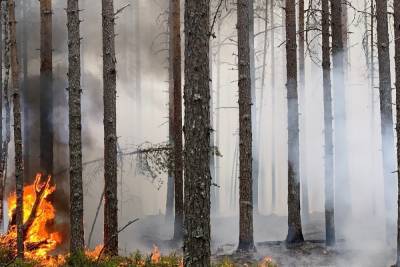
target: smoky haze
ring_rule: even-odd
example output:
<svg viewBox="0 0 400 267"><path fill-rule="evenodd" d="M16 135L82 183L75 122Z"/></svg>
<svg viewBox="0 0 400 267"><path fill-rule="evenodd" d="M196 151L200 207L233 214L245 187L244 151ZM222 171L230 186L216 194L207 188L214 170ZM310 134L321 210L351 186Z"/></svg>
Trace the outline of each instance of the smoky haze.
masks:
<svg viewBox="0 0 400 267"><path fill-rule="evenodd" d="M351 22L347 72L345 79L345 100L335 98L335 103L345 104L346 113L346 136L348 155L348 191L336 190L335 199L348 199L351 209L351 215L344 218L337 218L339 239L346 239L345 245L357 251L357 263L362 262L364 254L379 254L386 249L385 231L395 232L396 211L384 209L384 186L394 186L384 184L382 165L379 104L379 90L375 87L371 89L362 44L364 27L360 19ZM117 83L117 125L118 143L123 151L132 151L143 142L161 143L168 140L168 85L167 16L168 0L155 0L139 1L140 34L136 31L137 1L116 0L115 9L128 5L118 16L116 23ZM275 46L275 87L271 86L271 56L267 56L266 80L261 118L257 115L257 127L261 127L259 147L253 152L259 155L260 168L259 187L259 216L255 216L255 241L283 240L287 232L286 224L279 223L279 218L287 216L287 113L285 57L284 37L285 33L282 23L283 10L277 2L275 9L275 41L268 40L268 54ZM238 162L236 152L238 148L238 122L236 49L236 15L224 16L227 12L224 8L220 39L225 40L220 53L220 66L216 64L217 39L213 39L213 76L214 118L220 116L220 126L214 134L219 136L219 149L222 154L217 172L220 182L218 192L219 216L212 218L212 231L214 247L238 241ZM319 58L320 40L316 37L313 48L317 51L312 61L308 53L306 59L306 82L304 92L300 92L300 154L301 176L307 176L309 208L318 225L313 227L304 226L306 235L321 239L324 235L323 217L324 207L324 135L322 69L315 58ZM82 73L83 162L101 158L103 154L103 126L101 1L81 0ZM163 183L160 188L149 178L137 174L134 158L124 158L119 167L119 213L121 226L135 218L150 218L151 223L147 226L140 222L129 229L121 236L120 245L123 251L129 252L139 248L147 248L146 237L152 235L162 241L172 236L172 225L164 223L164 218L158 215L165 213L166 197L166 175L161 177ZM68 174L64 171L68 166L68 141L67 76L67 45L65 1L53 1L53 41L54 89L55 169L60 175L55 178L60 193L57 202L60 223L66 223L68 207ZM39 163L39 66L40 28L39 1L31 0L27 2L28 10L24 18L20 12L18 26L21 40L25 26L28 61L28 99L29 121L24 122L31 129L30 168L33 174ZM87 239L103 188L103 165L99 162L84 167L85 238ZM260 107L263 34L256 36L256 66L257 112ZM92 241L92 246L102 242L103 212L101 208ZM221 81L219 105L215 99L217 87L216 82L219 68ZM264 21L256 19L255 34L264 30ZM276 164L276 187L272 188L272 161ZM388 213L393 229L385 229L385 217ZM351 3L361 11L365 2L358 0ZM360 17L358 13L349 8L349 18ZM274 189L276 198L274 207L271 196ZM9 178L8 191L15 186ZM140 88L137 88L137 77L140 77ZM223 227L218 223L225 217ZM389 242L395 243L395 234ZM136 64L140 56L140 67ZM266 215L271 221L266 223ZM378 76L376 64L376 82ZM10 165L10 177L13 172Z"/></svg>

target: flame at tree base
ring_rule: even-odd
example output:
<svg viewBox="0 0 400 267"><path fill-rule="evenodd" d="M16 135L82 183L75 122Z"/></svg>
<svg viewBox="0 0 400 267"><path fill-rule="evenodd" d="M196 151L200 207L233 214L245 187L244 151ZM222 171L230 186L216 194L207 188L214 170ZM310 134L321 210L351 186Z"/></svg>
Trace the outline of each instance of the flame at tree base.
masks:
<svg viewBox="0 0 400 267"><path fill-rule="evenodd" d="M51 229L54 224L55 214L55 209L51 202L47 199L56 189L55 185L50 184L51 179L50 175L44 182L42 174L37 174L33 183L24 187L23 192L23 220L25 232L24 235L25 257L29 259L41 261L48 258L49 253L53 251L62 241L62 237L61 233ZM8 214L10 222L8 232L4 235L0 237L0 243L16 251L16 246L17 228L15 220L16 200L16 193L12 192L8 198Z"/></svg>

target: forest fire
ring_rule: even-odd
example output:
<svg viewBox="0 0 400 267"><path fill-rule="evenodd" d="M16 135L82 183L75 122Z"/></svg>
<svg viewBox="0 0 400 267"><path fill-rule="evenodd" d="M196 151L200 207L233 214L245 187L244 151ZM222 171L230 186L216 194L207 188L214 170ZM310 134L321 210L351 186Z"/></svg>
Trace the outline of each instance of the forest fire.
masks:
<svg viewBox="0 0 400 267"><path fill-rule="evenodd" d="M51 230L51 227L54 222L55 216L55 209L51 202L47 199L56 189L55 185L50 185L51 176L48 176L45 180L42 174L37 174L33 183L24 187L23 196L23 218L25 252L25 257L36 260L44 260L48 255L52 251L62 242L62 236L60 232ZM1 243L5 243L14 247L16 246L16 224L15 220L16 198L15 192L12 192L8 199L8 215L10 220L9 227L7 234L1 238Z"/></svg>

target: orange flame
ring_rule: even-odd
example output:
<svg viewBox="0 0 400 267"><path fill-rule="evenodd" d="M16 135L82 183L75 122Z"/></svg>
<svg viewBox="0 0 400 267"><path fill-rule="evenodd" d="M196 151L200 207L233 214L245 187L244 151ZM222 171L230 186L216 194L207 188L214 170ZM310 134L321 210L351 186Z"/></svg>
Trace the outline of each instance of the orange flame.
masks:
<svg viewBox="0 0 400 267"><path fill-rule="evenodd" d="M49 252L53 251L62 240L61 232L51 231L48 226L53 222L55 215L55 209L51 202L46 198L56 191L55 185L50 185L50 176L47 182L42 182L42 174L37 174L33 184L25 186L23 192L23 222L26 223L34 207L36 199L38 196L38 191L42 191L41 199L39 203L32 223L27 230L26 237L24 241L25 247L25 256L31 259L42 260L48 256ZM14 191L8 198L8 205L9 209L8 214L11 221L16 208L16 194ZM8 235L8 238L16 238L16 225L11 225ZM35 245L34 249L30 250L29 245Z"/></svg>
<svg viewBox="0 0 400 267"><path fill-rule="evenodd" d="M153 245L153 249L151 255L151 261L154 265L155 264L159 263L161 258L161 254L159 248L155 245Z"/></svg>

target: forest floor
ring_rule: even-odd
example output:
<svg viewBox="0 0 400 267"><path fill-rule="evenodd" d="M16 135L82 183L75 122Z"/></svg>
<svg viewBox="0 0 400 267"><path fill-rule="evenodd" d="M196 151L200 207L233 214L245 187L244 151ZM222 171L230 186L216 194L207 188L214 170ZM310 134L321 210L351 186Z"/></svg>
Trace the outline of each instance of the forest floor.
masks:
<svg viewBox="0 0 400 267"><path fill-rule="evenodd" d="M395 255L394 246L390 246L380 242L365 242L361 241L356 245L339 237L336 246L332 248L326 248L324 241L324 224L323 213L311 214L307 223L303 223L303 231L306 242L301 245L289 248L283 241L286 235L287 227L287 218L278 216L255 216L254 229L257 252L250 255L236 254L235 250L237 245L238 227L238 217L212 218L212 246L213 260L218 261L228 259L235 263L235 266L242 266L246 263L260 262L264 257L270 257L279 266L359 266L372 267L389 266L394 263ZM124 251L132 251L139 250L145 253L150 253L154 244L160 248L162 254L167 254L175 252L180 253L181 244L177 244L170 241L172 234L172 223L167 221L163 215L150 216L140 220L134 227L122 235L120 241Z"/></svg>

